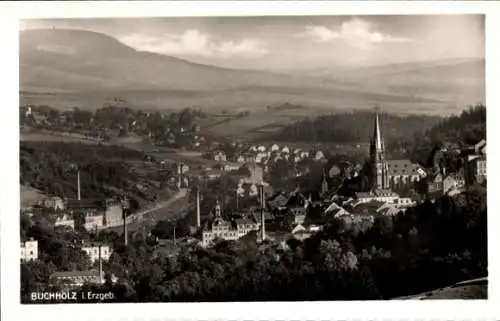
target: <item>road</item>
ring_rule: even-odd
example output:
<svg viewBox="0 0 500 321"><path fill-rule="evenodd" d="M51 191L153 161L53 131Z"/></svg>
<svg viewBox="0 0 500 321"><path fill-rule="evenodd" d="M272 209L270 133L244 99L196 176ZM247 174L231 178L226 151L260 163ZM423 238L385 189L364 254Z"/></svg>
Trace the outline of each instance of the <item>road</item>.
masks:
<svg viewBox="0 0 500 321"><path fill-rule="evenodd" d="M186 196L187 194L187 190L185 189L181 189L180 191L171 198L165 201L159 202L157 203L152 207L142 210L127 217L127 224L128 224L142 220L148 214L152 213L167 207L169 206L178 200Z"/></svg>
<svg viewBox="0 0 500 321"><path fill-rule="evenodd" d="M135 213L127 217L127 228L129 231L133 231L137 229L142 225L154 225L156 222L175 218L185 210L188 204L186 197L187 193L187 189L182 189L171 198L165 201L158 202L153 206ZM117 232L122 232L122 225L115 225L107 228L108 229Z"/></svg>

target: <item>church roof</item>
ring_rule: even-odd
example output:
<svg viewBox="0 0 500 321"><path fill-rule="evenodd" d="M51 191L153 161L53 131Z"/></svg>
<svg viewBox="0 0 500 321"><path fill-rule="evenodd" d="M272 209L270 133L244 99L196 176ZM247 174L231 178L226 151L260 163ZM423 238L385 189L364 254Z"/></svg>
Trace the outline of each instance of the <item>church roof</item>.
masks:
<svg viewBox="0 0 500 321"><path fill-rule="evenodd" d="M241 219L236 219L235 222L237 225L250 224L255 224L256 222L248 218L239 218Z"/></svg>
<svg viewBox="0 0 500 321"><path fill-rule="evenodd" d="M387 161L389 170L389 174L390 176L394 175L415 175L419 174L417 170L421 167L419 164L416 164L407 159L402 159L398 160L389 160Z"/></svg>

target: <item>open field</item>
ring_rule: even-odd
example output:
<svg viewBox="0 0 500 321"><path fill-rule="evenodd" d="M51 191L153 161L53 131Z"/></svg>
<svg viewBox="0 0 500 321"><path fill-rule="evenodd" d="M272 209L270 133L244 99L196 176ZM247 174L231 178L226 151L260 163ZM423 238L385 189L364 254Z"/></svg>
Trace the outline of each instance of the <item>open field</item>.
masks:
<svg viewBox="0 0 500 321"><path fill-rule="evenodd" d="M78 142L92 144L96 144L96 141L85 138L83 135L58 132L41 131L39 132L21 132L20 137L21 141L33 142L40 141L55 142L70 143L76 143Z"/></svg>

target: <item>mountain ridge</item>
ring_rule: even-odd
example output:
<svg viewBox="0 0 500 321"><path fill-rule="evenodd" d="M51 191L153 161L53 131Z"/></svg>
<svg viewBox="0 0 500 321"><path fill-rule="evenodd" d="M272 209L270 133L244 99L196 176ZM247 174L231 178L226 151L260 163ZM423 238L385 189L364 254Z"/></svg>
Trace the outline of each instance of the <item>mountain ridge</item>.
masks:
<svg viewBox="0 0 500 321"><path fill-rule="evenodd" d="M433 110L437 108L460 108L468 103L456 104L438 96L428 97L410 94L415 90L410 87L401 92L386 90L357 84L353 85L327 77L292 75L258 70L234 69L196 63L176 57L145 51L139 51L124 44L114 37L98 32L73 29L35 29L20 31L20 87L22 103L47 104L57 107L80 105L94 109L102 106L104 93L112 92L132 102L137 106L153 107L159 109L168 107L174 108L195 105L211 108L259 107L287 102L317 107L346 108L370 108L377 104L394 104L394 108L404 103L403 108L417 110L423 105L425 110Z"/></svg>

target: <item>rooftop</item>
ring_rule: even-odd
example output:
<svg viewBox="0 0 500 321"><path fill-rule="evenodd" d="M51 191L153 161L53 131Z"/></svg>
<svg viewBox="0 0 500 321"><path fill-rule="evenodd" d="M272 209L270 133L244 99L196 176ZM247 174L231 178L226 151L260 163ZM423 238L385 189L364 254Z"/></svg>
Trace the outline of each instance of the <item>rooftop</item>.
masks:
<svg viewBox="0 0 500 321"><path fill-rule="evenodd" d="M418 174L418 169L422 167L421 166L412 162L411 161L406 159L401 159L403 160L388 160L389 174L390 175L414 175Z"/></svg>
<svg viewBox="0 0 500 321"><path fill-rule="evenodd" d="M63 271L55 272L50 276L51 280L52 278L73 277L99 277L100 275L99 271L95 270L88 270L86 271Z"/></svg>

